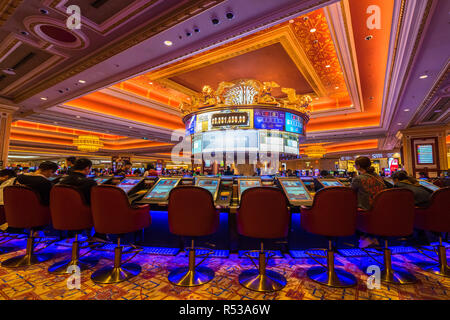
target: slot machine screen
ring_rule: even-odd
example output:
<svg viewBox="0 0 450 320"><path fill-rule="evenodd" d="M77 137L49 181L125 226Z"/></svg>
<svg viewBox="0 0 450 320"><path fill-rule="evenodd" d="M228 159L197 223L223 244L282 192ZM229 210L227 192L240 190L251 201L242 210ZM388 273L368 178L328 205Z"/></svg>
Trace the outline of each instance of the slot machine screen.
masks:
<svg viewBox="0 0 450 320"><path fill-rule="evenodd" d="M212 194L214 200L219 186L219 179L217 178L213 178L211 179L199 179L197 185L198 186L203 188L207 190Z"/></svg>
<svg viewBox="0 0 450 320"><path fill-rule="evenodd" d="M260 187L261 185L261 180L259 179L239 179L238 183L239 191L239 200L240 200L242 193L246 190L250 188L256 187Z"/></svg>
<svg viewBox="0 0 450 320"><path fill-rule="evenodd" d="M104 183L109 180L110 180L110 178L106 178L96 177L98 178L94 178L94 182L95 180L99 186L100 185Z"/></svg>
<svg viewBox="0 0 450 320"><path fill-rule="evenodd" d="M128 194L130 190L138 184L142 179L131 179L127 178L123 180L116 186L123 190Z"/></svg>
<svg viewBox="0 0 450 320"><path fill-rule="evenodd" d="M437 186L427 181L423 180L418 180L419 184L426 188L434 192L435 191L439 190L440 188Z"/></svg>
<svg viewBox="0 0 450 320"><path fill-rule="evenodd" d="M295 202L312 200L311 195L309 194L301 180L288 180L280 179L280 181L285 192L290 202Z"/></svg>
<svg viewBox="0 0 450 320"><path fill-rule="evenodd" d="M329 180L319 179L319 182L325 187L344 186L343 185L340 181L336 180Z"/></svg>
<svg viewBox="0 0 450 320"><path fill-rule="evenodd" d="M143 200L165 200L169 197L169 193L173 188L177 186L181 179L179 178L161 178L155 185L144 197Z"/></svg>

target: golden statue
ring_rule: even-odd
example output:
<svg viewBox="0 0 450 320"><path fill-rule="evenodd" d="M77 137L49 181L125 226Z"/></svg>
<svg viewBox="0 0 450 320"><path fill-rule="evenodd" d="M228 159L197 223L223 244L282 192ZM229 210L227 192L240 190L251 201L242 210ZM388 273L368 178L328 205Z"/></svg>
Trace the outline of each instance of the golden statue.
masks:
<svg viewBox="0 0 450 320"><path fill-rule="evenodd" d="M263 82L263 84L258 98L258 102L261 103L277 104L278 103L276 99L276 98L271 95L271 92L273 88L279 87L279 86L276 82L272 81L273 82Z"/></svg>

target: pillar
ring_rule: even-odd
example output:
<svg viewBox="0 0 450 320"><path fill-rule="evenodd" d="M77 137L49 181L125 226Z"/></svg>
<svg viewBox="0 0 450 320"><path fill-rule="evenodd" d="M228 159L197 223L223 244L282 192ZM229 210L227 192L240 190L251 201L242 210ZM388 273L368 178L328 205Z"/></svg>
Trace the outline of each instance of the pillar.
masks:
<svg viewBox="0 0 450 320"><path fill-rule="evenodd" d="M17 107L5 104L0 103L0 169L6 167L8 159L9 143L11 127L13 113L18 109Z"/></svg>
<svg viewBox="0 0 450 320"><path fill-rule="evenodd" d="M419 172L424 171L431 177L436 177L442 171L448 170L447 152L446 139L447 133L450 129L450 125L443 126L431 126L415 127L399 131L402 135L402 150L405 170L412 176L417 177Z"/></svg>

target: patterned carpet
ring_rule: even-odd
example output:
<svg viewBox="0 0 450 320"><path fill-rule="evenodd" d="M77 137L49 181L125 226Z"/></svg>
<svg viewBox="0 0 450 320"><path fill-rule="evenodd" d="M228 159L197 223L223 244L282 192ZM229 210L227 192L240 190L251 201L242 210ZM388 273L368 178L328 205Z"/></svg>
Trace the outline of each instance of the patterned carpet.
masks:
<svg viewBox="0 0 450 320"><path fill-rule="evenodd" d="M176 256L141 254L131 260L142 265L142 272L139 276L115 285L98 285L90 280L91 270L82 273L80 289L68 290L67 285L68 275L57 276L47 273L47 268L56 261L70 257L70 247L53 244L40 252L56 254L51 260L25 269L7 269L0 266L0 299L71 300L77 299L124 300L138 299L165 300L175 299L198 300L212 299L233 300L260 300L264 299L287 300L407 300L450 299L450 278L441 277L425 272L417 264L429 260L419 253L394 254L392 258L393 264L407 269L414 273L419 280L416 285L390 286L381 283L381 289L367 289L366 282L368 276L365 272L368 266L375 264L368 256L362 257L336 256L336 265L355 275L358 279L358 286L348 289L340 289L328 288L315 283L307 278L306 272L309 267L318 264L309 258L294 259L285 253L284 258L272 259L267 267L283 274L288 280L287 286L279 292L267 294L254 292L243 288L238 282L238 276L242 270L253 267L248 259L238 258L238 254L232 254L227 258L209 258L202 264L215 270L215 277L212 282L202 286L191 288L175 287L168 282L167 275L172 268L188 264L183 251ZM108 264L113 256L112 251L100 251L94 250L85 255L100 258L99 263L93 270ZM0 261L22 254L24 250L1 254ZM25 240L13 240L2 247L11 246L25 247ZM86 248L82 254L87 252Z"/></svg>

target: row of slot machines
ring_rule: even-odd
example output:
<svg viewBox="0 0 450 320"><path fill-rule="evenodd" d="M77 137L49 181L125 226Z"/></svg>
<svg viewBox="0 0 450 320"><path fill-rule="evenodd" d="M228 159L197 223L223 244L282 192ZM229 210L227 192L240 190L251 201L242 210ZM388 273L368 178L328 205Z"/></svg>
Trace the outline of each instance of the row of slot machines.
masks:
<svg viewBox="0 0 450 320"><path fill-rule="evenodd" d="M424 187L426 189L431 192L434 192L440 189L440 187L426 180L423 180L419 179L418 181L420 185ZM394 187L394 182L392 178L386 177L388 178L384 178L384 182L385 181L387 186L390 187Z"/></svg>
<svg viewBox="0 0 450 320"><path fill-rule="evenodd" d="M231 176L200 176L194 177L186 176L182 177L178 176L170 177L98 177L94 178L98 184L109 184L121 188L127 195L131 203L136 204L150 204L156 206L167 206L169 194L172 189L181 185L193 185L201 187L211 192L215 205L220 208L237 209L240 203L242 193L247 189L254 187L267 186L278 187L284 192L288 199L291 206L308 206L312 205L313 198L317 189L335 186L345 186L348 182L335 179L326 179L307 177L277 177L269 176L253 177Z"/></svg>

